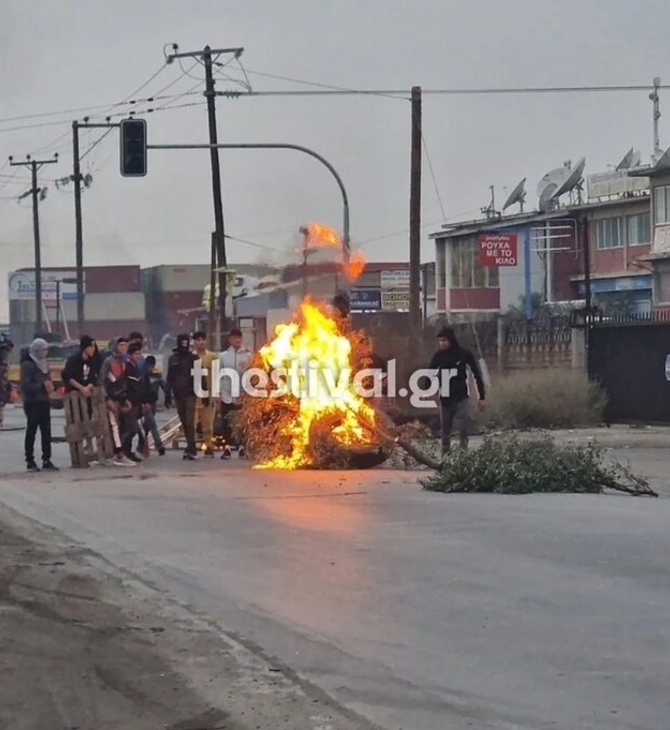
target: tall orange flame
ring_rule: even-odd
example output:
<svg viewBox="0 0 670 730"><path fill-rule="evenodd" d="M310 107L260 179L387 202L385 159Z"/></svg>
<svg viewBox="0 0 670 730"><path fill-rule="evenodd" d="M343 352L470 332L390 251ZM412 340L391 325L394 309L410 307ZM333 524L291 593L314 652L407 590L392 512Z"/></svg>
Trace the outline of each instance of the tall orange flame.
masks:
<svg viewBox="0 0 670 730"><path fill-rule="evenodd" d="M259 351L267 369L281 368L290 371L297 366L301 369L298 417L292 421L285 434L290 438L291 453L262 464L258 468L294 469L309 466L312 462L309 454L310 432L313 423L323 416L334 414L338 417L339 424L332 432L336 439L345 444L368 444L371 436L360 426L357 414L363 413L370 422L374 422L374 410L354 391L351 358L351 343L338 329L337 323L324 306L318 306L307 297L300 306L299 319L293 323L277 325L274 339ZM307 374L317 372L317 377L313 379Z"/></svg>
<svg viewBox="0 0 670 730"><path fill-rule="evenodd" d="M305 238L303 251L307 252L319 249L328 248L338 249L340 256L340 265L343 272L350 281L357 279L364 270L366 263L365 256L361 250L347 251L343 240L334 228L318 222L310 222L301 228Z"/></svg>

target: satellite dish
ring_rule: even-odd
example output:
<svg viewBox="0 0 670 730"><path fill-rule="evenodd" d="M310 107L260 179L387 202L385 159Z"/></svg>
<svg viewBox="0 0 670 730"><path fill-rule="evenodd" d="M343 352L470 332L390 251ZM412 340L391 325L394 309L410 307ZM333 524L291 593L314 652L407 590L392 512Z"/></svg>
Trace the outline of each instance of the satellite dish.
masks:
<svg viewBox="0 0 670 730"><path fill-rule="evenodd" d="M666 167L670 166L670 146L657 161L655 167Z"/></svg>
<svg viewBox="0 0 670 730"><path fill-rule="evenodd" d="M565 180L553 194L553 198L557 199L562 195L569 192L579 185L582 179L585 166L585 158L583 158L572 168L567 168L569 173Z"/></svg>
<svg viewBox="0 0 670 730"><path fill-rule="evenodd" d="M519 203L521 213L523 213L523 208L526 196L525 187L526 178L524 177L516 186L508 197L503 207L503 211L516 203Z"/></svg>
<svg viewBox="0 0 670 730"><path fill-rule="evenodd" d="M629 151L628 151L617 165L615 169L618 171L626 169L633 167L633 161L635 153L633 148L631 147Z"/></svg>
<svg viewBox="0 0 670 730"><path fill-rule="evenodd" d="M550 171L542 177L537 187L537 193L539 200L539 210L543 212L553 209L556 205L556 201L553 197L555 193L568 177L570 173L570 169L564 166Z"/></svg>

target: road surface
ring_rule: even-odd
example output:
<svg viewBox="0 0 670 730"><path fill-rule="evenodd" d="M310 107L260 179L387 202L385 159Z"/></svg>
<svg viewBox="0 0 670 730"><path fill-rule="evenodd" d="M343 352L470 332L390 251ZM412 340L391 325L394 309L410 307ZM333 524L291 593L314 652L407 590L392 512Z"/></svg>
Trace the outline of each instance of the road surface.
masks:
<svg viewBox="0 0 670 730"><path fill-rule="evenodd" d="M388 730L545 730L658 730L668 726L670 705L670 498L654 500L617 495L438 495L420 491L417 472L382 470L342 473L256 471L243 461L184 463L171 453L130 472L119 469L66 470L55 476L5 473L0 479L0 501L23 514L55 528L151 585L167 600L172 600L261 649L352 711ZM20 464L20 433L0 436L0 472ZM670 472L670 464L656 448L654 466L657 481ZM629 454L643 462L652 457L641 450ZM62 446L57 459L66 463Z"/></svg>

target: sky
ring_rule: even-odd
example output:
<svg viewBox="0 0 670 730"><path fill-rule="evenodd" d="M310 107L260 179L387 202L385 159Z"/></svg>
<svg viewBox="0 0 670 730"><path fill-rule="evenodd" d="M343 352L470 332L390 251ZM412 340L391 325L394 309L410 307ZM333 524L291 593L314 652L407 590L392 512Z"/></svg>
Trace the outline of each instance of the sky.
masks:
<svg viewBox="0 0 670 730"><path fill-rule="evenodd" d="M54 179L72 174L70 123L85 111L37 117L33 115L87 107L92 121L101 121L104 109L130 97L144 99L160 91L172 98L152 104L179 107L146 114L150 143L208 142L206 109L197 93L201 88L202 68L191 63L164 65L164 44L178 43L182 51L213 47L245 47L241 60L254 91L317 88L264 76L268 74L352 89L459 88L650 84L655 75L670 83L669 5L666 0L280 0L58 0L0 0L0 321L7 318L6 272L33 264L31 199L15 199L29 187L27 169L8 167L7 156L59 154L59 163L45 166L40 173L49 191L40 208L43 265L74 264L74 217L71 185L56 189ZM494 185L500 202L521 178L528 177L527 209L537 207L536 184L548 170L585 155L588 172L604 171L634 145L648 162L652 149L651 106L647 92L424 97L423 133L435 180L424 155L422 260L435 258L429 236L446 220L477 217L489 198L489 185ZM344 180L350 197L352 241L372 260L408 260L410 105L406 99L381 96L258 97L217 100L220 142L284 142L309 146L330 160ZM82 197L86 265L189 263L208 262L213 213L209 157L203 151L150 151L148 176L129 180L119 175L118 136L114 131L85 157L82 170L94 179ZM314 219L340 228L343 208L335 182L318 162L292 151L223 151L221 157L225 232L251 243L227 242L229 262L289 261L299 226ZM82 153L101 135L92 129L81 133ZM670 145L670 125L661 118L661 147ZM220 76L216 87L223 91L242 87ZM670 92L661 92L661 105L670 119ZM240 70L233 64L217 71L240 78ZM156 78L134 97L132 93L156 73ZM127 105L111 109L117 116L131 108Z"/></svg>

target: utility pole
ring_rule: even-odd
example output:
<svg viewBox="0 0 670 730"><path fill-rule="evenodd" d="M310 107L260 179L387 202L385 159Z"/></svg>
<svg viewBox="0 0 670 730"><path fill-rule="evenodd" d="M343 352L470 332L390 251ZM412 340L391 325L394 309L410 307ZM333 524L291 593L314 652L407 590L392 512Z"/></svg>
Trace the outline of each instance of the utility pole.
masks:
<svg viewBox="0 0 670 730"><path fill-rule="evenodd" d="M107 129L119 127L119 123L89 123L85 117L84 122L72 121L73 171L71 178L74 184L75 232L75 263L77 298L77 312L78 334L79 338L84 332L85 324L84 264L83 259L83 230L81 196L82 192L81 185L83 180L80 164L79 130L83 128L100 128Z"/></svg>
<svg viewBox="0 0 670 730"><path fill-rule="evenodd" d="M80 339L84 331L85 322L84 301L83 242L83 233L81 199L81 185L82 179L80 167L79 134L79 123L75 119L72 123L73 157L74 205L75 209L75 248L76 268L77 312L78 335Z"/></svg>
<svg viewBox="0 0 670 730"><path fill-rule="evenodd" d="M43 160L36 160L27 155L24 162L14 162L12 156L9 157L10 166L16 166L31 167L31 188L33 215L34 247L35 299L35 328L38 334L42 329L42 286L41 253L39 221L39 204L40 196L44 197L44 192L38 188L37 172L44 165L58 162L58 153L54 153L53 159Z"/></svg>
<svg viewBox="0 0 670 730"><path fill-rule="evenodd" d="M225 232L220 173L220 163L217 145L218 141L215 100L216 96L213 71L214 57L218 58L222 55L234 55L237 59L243 52L244 48L234 48L212 49L208 44L202 51L178 52L178 48L175 44L173 53L168 55L166 62L170 63L177 59L188 57L197 59L204 67L205 73L205 94L207 105L210 151L215 227L215 232L219 289L220 319L220 328L228 330L228 323L226 313L227 291L227 274L221 271L227 267L227 260L225 240Z"/></svg>
<svg viewBox="0 0 670 730"><path fill-rule="evenodd" d="M411 159L410 192L409 239L409 297L410 335L413 345L417 345L421 324L420 289L421 288L420 271L421 245L421 188L422 166L422 92L421 87L416 86L411 89Z"/></svg>

